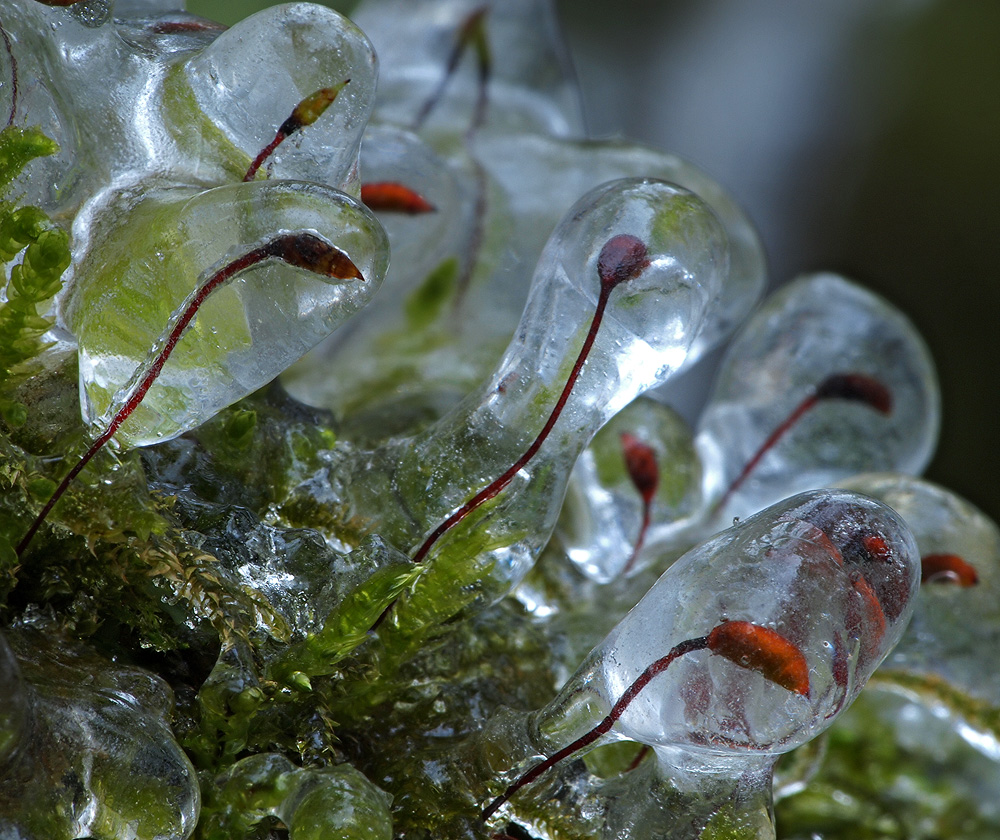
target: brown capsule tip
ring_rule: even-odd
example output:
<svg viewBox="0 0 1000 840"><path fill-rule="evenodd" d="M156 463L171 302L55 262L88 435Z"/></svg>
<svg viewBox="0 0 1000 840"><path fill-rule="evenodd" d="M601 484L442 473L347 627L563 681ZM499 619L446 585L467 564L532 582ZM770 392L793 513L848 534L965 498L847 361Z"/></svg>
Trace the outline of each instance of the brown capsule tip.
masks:
<svg viewBox="0 0 1000 840"><path fill-rule="evenodd" d="M641 240L631 234L618 234L607 241L599 254L597 268L602 285L612 288L623 282L633 279L641 274L650 264L647 247Z"/></svg>
<svg viewBox="0 0 1000 840"><path fill-rule="evenodd" d="M956 584L962 587L969 587L977 585L979 581L976 569L962 558L954 554L941 553L925 555L921 560L921 583L949 583Z"/></svg>
<svg viewBox="0 0 1000 840"><path fill-rule="evenodd" d="M745 621L727 621L714 628L707 638L706 648L741 667L758 672L767 679L792 692L808 697L810 689L808 664L799 647L774 630Z"/></svg>
<svg viewBox="0 0 1000 840"><path fill-rule="evenodd" d="M656 492L659 480L659 473L655 450L628 432L621 434L621 439L626 467L632 482L644 500L648 502Z"/></svg>
<svg viewBox="0 0 1000 840"><path fill-rule="evenodd" d="M278 237L265 246L271 255L291 265L338 280L364 280L363 275L347 254L320 237L310 233L301 232Z"/></svg>
<svg viewBox="0 0 1000 840"><path fill-rule="evenodd" d="M278 134L286 137L316 122L334 101L345 86L349 83L351 79L347 79L338 85L322 88L308 95L296 105L291 114L278 129Z"/></svg>
<svg viewBox="0 0 1000 840"><path fill-rule="evenodd" d="M362 184L361 189L361 200L370 209L377 212L394 212L414 215L435 212L437 208L414 190L398 182L387 181Z"/></svg>
<svg viewBox="0 0 1000 840"><path fill-rule="evenodd" d="M815 395L816 399L841 399L862 402L885 415L891 414L893 401L891 392L883 383L873 377L859 373L835 373L826 378L818 387Z"/></svg>

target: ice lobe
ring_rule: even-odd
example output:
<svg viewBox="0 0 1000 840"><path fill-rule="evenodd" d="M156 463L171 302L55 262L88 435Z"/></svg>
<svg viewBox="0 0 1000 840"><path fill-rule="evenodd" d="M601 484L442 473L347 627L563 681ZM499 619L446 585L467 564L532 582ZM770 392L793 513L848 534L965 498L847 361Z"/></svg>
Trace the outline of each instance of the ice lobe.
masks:
<svg viewBox="0 0 1000 840"><path fill-rule="evenodd" d="M204 192L185 187L146 192L140 198L120 193L98 218L91 246L78 268L64 306L64 319L79 341L82 412L88 423L105 426L127 397L130 388L162 348L170 329L202 284L221 266L259 245L279 231L312 232L344 252L358 268L363 277L339 281L273 259L250 268L207 297L147 396L119 431L118 439L127 446L146 445L171 438L205 421L216 412L267 383L361 307L376 291L386 270L387 246L384 232L371 213L344 193L315 183L266 181L218 187Z"/></svg>
<svg viewBox="0 0 1000 840"><path fill-rule="evenodd" d="M784 501L716 536L679 559L590 656L556 699L539 717L542 730L554 731L572 708L610 709L649 665L684 640L703 637L724 621L750 622L776 631L800 650L809 666L809 695L789 690L763 674L718 656L695 653L679 658L625 709L611 734L648 744L739 756L747 752L777 754L791 749L818 735L855 696L904 631L919 584L919 558L913 538L900 517L879 502L844 491L812 491ZM878 544L877 554L867 547Z"/></svg>
<svg viewBox="0 0 1000 840"><path fill-rule="evenodd" d="M705 466L706 499L725 502L715 513L719 522L751 513L794 492L830 485L860 472L886 470L917 474L927 465L935 444L939 425L939 393L933 364L925 344L908 319L886 301L835 274L816 274L800 278L768 299L741 331L728 350L711 397L698 426L697 445ZM726 491L770 435L809 398L820 398L763 456L738 489L727 497ZM863 394L844 386L853 382L866 384L888 399L862 401ZM823 389L833 381L839 387Z"/></svg>
<svg viewBox="0 0 1000 840"><path fill-rule="evenodd" d="M330 109L316 123L280 147L272 159L271 174L275 177L316 181L354 192L358 188L357 162L361 136L373 108L377 71L376 55L364 34L344 16L316 4L299 3L279 5L257 13L220 35L212 44L187 60L182 73L200 109L215 128L222 132L238 149L253 157L272 137L297 103L316 91L350 80Z"/></svg>

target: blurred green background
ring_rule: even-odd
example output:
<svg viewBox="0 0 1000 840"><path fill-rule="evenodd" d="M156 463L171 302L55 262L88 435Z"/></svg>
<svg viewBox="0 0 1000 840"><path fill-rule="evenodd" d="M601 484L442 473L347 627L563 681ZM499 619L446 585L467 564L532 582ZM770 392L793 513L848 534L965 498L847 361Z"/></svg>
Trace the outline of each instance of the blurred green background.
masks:
<svg viewBox="0 0 1000 840"><path fill-rule="evenodd" d="M939 451L928 473L1000 519L1000 452L997 429L1000 341L996 325L1000 302L1000 4L995 0L850 0L821 4L768 0L561 0L558 5L583 91L591 132L599 136L617 133L677 153L699 164L732 191L758 225L769 254L773 283L781 283L804 271L837 270L878 291L908 313L931 346L941 378L944 417ZM189 0L188 10L229 24L271 3L254 0ZM355 2L329 2L348 14Z"/></svg>

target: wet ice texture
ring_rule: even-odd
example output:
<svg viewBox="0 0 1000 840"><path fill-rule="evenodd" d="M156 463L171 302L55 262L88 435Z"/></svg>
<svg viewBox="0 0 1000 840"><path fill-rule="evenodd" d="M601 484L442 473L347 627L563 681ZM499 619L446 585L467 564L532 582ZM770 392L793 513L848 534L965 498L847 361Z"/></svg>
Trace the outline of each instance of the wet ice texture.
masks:
<svg viewBox="0 0 1000 840"><path fill-rule="evenodd" d="M5 709L0 725L0 836L68 840L75 838L157 840L189 837L196 821L201 797L194 769L174 739L169 723L172 700L169 688L159 678L139 670L115 665L62 639L47 638L37 631L21 630L10 636L14 651L0 638L0 667L4 676Z"/></svg>
<svg viewBox="0 0 1000 840"><path fill-rule="evenodd" d="M220 132L236 147L252 158L272 137L297 103L317 90L351 80L320 119L277 149L269 169L272 177L318 181L350 191L357 190L357 158L362 134L374 104L377 64L371 45L360 29L338 13L315 4L299 3L276 6L259 12L220 35L213 43L186 61L182 75L207 123L198 126L208 132ZM187 140L205 142L205 136L196 134Z"/></svg>
<svg viewBox="0 0 1000 840"><path fill-rule="evenodd" d="M103 428L122 405L198 289L223 265L263 243L277 231L313 231L331 242L351 258L364 277L360 280L338 281L272 260L246 270L207 298L141 405L119 430L118 439L127 446L146 445L173 437L201 423L225 407L267 383L363 305L376 292L387 265L385 233L371 214L347 195L316 183L272 181L224 186L202 192L187 188L166 189L137 196L119 195L100 215L87 253L80 264L64 305L64 319L78 339L82 404L85 420Z"/></svg>
<svg viewBox="0 0 1000 840"><path fill-rule="evenodd" d="M540 432L565 385L596 311L600 287L597 260L607 240L626 232L648 243L649 264L638 276L614 288L591 351L550 437L513 479L502 500L491 505L486 517L473 517L454 531L477 544L495 547L467 560L479 564L507 588L521 579L551 534L572 464L600 426L643 391L664 381L681 365L728 264L726 236L708 207L690 192L661 182L635 179L608 184L581 199L555 231L541 258L523 318L501 363L490 379L448 415L415 438L391 442L371 455L357 458L357 473L345 484L354 509L345 512L344 519L369 519L369 530L382 534L400 548L413 545L473 495L511 468ZM397 512L383 504L388 492L405 501ZM391 483L383 483L380 470L392 470Z"/></svg>
<svg viewBox="0 0 1000 840"><path fill-rule="evenodd" d="M334 410L343 433L368 443L398 433L411 433L416 420L433 421L466 394L460 384L486 375L467 355L463 359L443 336L475 333L461 328L465 316L474 317L474 311L456 306L460 276L477 256L470 252L476 226L477 181L469 172L440 156L410 131L386 125L370 126L364 136L361 153L361 172L364 183L400 183L433 204L433 211L413 215L392 211L375 211L388 236L391 258L383 290L345 329L338 331L285 373L282 381L293 396L306 403ZM447 377L459 366L458 386ZM492 364L496 354L485 353Z"/></svg>
<svg viewBox="0 0 1000 840"><path fill-rule="evenodd" d="M674 564L590 656L553 702L539 714L539 727L549 742L563 746L585 721L602 717L648 666L684 640L704 636L723 621L748 621L775 630L799 648L809 664L809 696L791 692L762 675L704 650L680 657L637 696L613 728L611 736L696 752L709 764L729 756L736 764L744 753L781 753L816 737L859 692L870 675L900 637L913 606L921 571L914 539L899 516L879 502L844 491L815 491L795 496L752 517L689 552Z"/></svg>
<svg viewBox="0 0 1000 840"><path fill-rule="evenodd" d="M266 817L276 817L288 830L289 840L322 840L335 837L339 840L388 840L392 837L391 798L351 766L343 765L320 769L299 768L279 754L260 754L240 760L217 780L220 801L232 803L208 817L205 833L226 831L226 836L241 836Z"/></svg>
<svg viewBox="0 0 1000 840"><path fill-rule="evenodd" d="M573 469L554 538L571 562L586 576L600 583L607 583L623 573L631 557L641 529L643 514L642 499L626 468L622 434L631 434L654 452L659 481L651 506L651 525L646 535L643 549L633 562L630 572L638 571L656 558L664 545L675 545L685 537L701 510L701 466L694 448L691 431L681 417L668 407L650 398L639 398L613 417L581 455Z"/></svg>
<svg viewBox="0 0 1000 840"><path fill-rule="evenodd" d="M956 554L975 569L979 582L973 586L961 586L947 579L931 580L922 585L910 626L883 668L945 679L949 685L972 697L995 706L1000 703L1000 670L982 667L984 653L1000 650L1000 530L992 520L970 503L947 489L918 478L888 474L859 476L844 482L844 487L873 496L894 508L913 530L922 558L934 554Z"/></svg>
<svg viewBox="0 0 1000 840"><path fill-rule="evenodd" d="M538 130L551 135L581 134L583 129L581 104L551 1L544 0L366 0L353 14L353 18L371 39L383 65L377 114L378 119L412 126L423 104L440 86L461 25L480 8L487 8L485 23L492 69L489 84L490 105L485 126L486 131ZM460 132L467 130L478 92L477 62L473 50L469 48L436 109L427 119L428 131Z"/></svg>
<svg viewBox="0 0 1000 840"><path fill-rule="evenodd" d="M790 494L813 487L827 486L856 473L882 469L917 474L927 465L936 442L939 423L939 393L932 362L924 343L907 318L881 298L834 274L804 276L770 297L744 327L727 352L712 395L699 423L697 442L705 467L706 499L718 500L765 440L832 373L861 373L886 385L891 396L891 411L886 415L859 401L821 399L778 441L718 513L719 522L746 515Z"/></svg>
<svg viewBox="0 0 1000 840"><path fill-rule="evenodd" d="M64 322L80 341L84 417L93 423L115 405L115 394L127 382L205 272L278 231L313 230L346 252L364 272L367 283L334 285L272 263L250 271L210 300L168 364L165 378L121 436L128 444L149 443L175 435L271 379L373 295L384 269L385 236L372 216L332 188L357 188L357 149L373 103L376 67L369 42L351 22L331 10L310 4L283 5L254 15L220 36L220 28L155 4L133 5L117 20L83 22L69 10L20 1L4 8L4 20L22 79L44 80L21 86L14 120L29 112L61 144L61 153L34 166L24 194L56 218L74 213L72 285L63 298ZM275 176L316 182L206 190L239 181L251 161L303 97L351 78L350 84L318 121L280 147L269 165ZM52 30L59 31L60 54L53 55ZM59 186L47 193L34 183Z"/></svg>

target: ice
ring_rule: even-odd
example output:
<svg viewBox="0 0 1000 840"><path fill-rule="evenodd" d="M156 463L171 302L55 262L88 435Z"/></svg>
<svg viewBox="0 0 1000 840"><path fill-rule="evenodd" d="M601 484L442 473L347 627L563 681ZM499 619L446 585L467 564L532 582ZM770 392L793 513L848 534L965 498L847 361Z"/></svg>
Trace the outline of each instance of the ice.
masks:
<svg viewBox="0 0 1000 840"><path fill-rule="evenodd" d="M345 433L361 436L377 424L399 433L437 418L469 392L495 365L517 323L535 264L560 217L585 193L613 179L650 176L689 189L707 203L724 228L731 246L729 269L683 364L687 368L730 333L758 300L766 280L764 255L758 237L747 217L719 185L693 165L675 156L622 142L569 140L528 134L494 136L486 132L468 145L472 156L452 153L451 175L462 192L461 221L453 222L449 251L457 263L449 285L435 285L437 262L416 278L426 292L437 289L436 309L424 305L422 319L414 318L416 295L384 294L361 317L356 331L295 367L285 378L295 395L308 403L333 409L339 417L356 417ZM430 217L387 219L393 249L393 228L415 231L439 223ZM395 287L400 266L408 279L419 262L393 257L387 289ZM415 184L427 181L411 169L399 173ZM432 238L427 251L438 251ZM438 209L443 219L447 204ZM374 180L365 170L363 180Z"/></svg>
<svg viewBox="0 0 1000 840"><path fill-rule="evenodd" d="M582 134L582 110L574 78L550 0L367 0L353 14L354 21L369 35L384 66L379 95L378 118L404 125L413 125L423 105L433 96L444 80L446 67L463 24L480 9L486 8L484 23L491 67L488 89L487 130L531 129L550 134ZM475 52L470 47L426 123L428 130L462 133L468 128L479 92Z"/></svg>
<svg viewBox="0 0 1000 840"><path fill-rule="evenodd" d="M539 727L550 740L556 732L562 745L566 740L566 725L579 729L579 709L601 718L646 668L684 640L702 637L722 622L746 621L775 630L799 648L808 663L809 691L805 697L721 656L695 653L680 657L621 713L612 734L652 745L671 746L738 759L745 752L778 754L815 738L858 693L872 672L902 635L919 585L919 558L913 538L900 517L877 501L844 491L815 491L790 498L744 521L689 552L666 571L643 599L592 653L551 704L538 715ZM873 539L878 542L878 558L870 554Z"/></svg>
<svg viewBox="0 0 1000 840"><path fill-rule="evenodd" d="M943 679L952 688L993 706L1000 705L1000 671L983 667L983 652L1000 650L1000 530L992 520L964 498L929 481L905 475L871 474L848 479L841 486L875 497L897 511L913 531L922 558L937 554L957 555L974 569L979 582L968 587L942 576L922 583L914 616L905 635L883 667L888 670Z"/></svg>
<svg viewBox="0 0 1000 840"><path fill-rule="evenodd" d="M376 57L366 37L348 18L314 3L280 4L257 13L220 35L210 46L186 60L182 74L211 131L219 131L238 149L253 158L271 139L299 101L318 90L351 80L321 119L277 148L269 168L272 177L310 180L352 191L357 189L357 157L364 129L373 108L377 69Z"/></svg>
<svg viewBox="0 0 1000 840"><path fill-rule="evenodd" d="M698 425L697 445L705 466L706 498L715 502L718 523L744 516L794 492L829 485L858 472L888 470L917 474L927 465L935 444L939 425L939 392L932 362L922 339L908 320L886 301L836 274L805 275L770 297L747 323L727 351L711 396ZM772 446L734 492L726 492L765 442L805 401L817 396L824 382L840 374L857 377L862 383L887 390L887 404L867 404L859 398L818 399Z"/></svg>
<svg viewBox="0 0 1000 840"><path fill-rule="evenodd" d="M650 513L650 527L645 537L643 549L635 558L628 572L635 573L661 557L661 547L682 541L701 511L701 466L694 448L692 433L681 417L668 407L650 398L640 397L612 418L597 434L574 466L554 539L567 557L580 572L599 583L607 583L622 574L632 557L643 519L643 502L626 468L622 435L631 434L654 452L659 478Z"/></svg>
<svg viewBox="0 0 1000 840"><path fill-rule="evenodd" d="M382 291L346 329L338 331L285 373L283 381L290 393L308 404L333 409L345 434L369 442L414 429L407 422L419 408L436 397L427 381L442 382L455 363L436 354L428 360L425 345L441 346L433 328L440 326L448 337L463 334L455 326L457 285L473 258L469 245L475 235L475 206L478 189L474 176L438 156L411 131L384 125L370 126L364 137L361 153L362 184L399 183L433 204L433 211L413 215L390 211L375 211L389 238L391 261ZM449 390L443 406L428 419L435 419L465 393ZM387 334L400 335L398 344L386 340Z"/></svg>
<svg viewBox="0 0 1000 840"><path fill-rule="evenodd" d="M362 306L376 292L386 267L386 235L371 213L344 194L319 184L287 181L227 185L204 191L178 187L146 192L139 198L119 193L104 210L64 303L64 319L79 341L82 409L87 422L103 428L129 397L137 376L144 375L193 293L220 267L262 243L276 231L315 233L348 254L362 274L362 279L341 282L272 259L246 270L206 299L144 400L118 432L118 440L126 446L146 445L171 438L203 422L223 407L260 388Z"/></svg>
<svg viewBox="0 0 1000 840"><path fill-rule="evenodd" d="M623 141L602 141L548 137L537 134L522 134L511 136L477 135L471 149L502 187L517 225L510 239L520 251L529 256L556 222L553 215L585 192L605 182L623 178L648 177L670 182L693 192L709 206L724 228L730 244L729 268L711 304L706 322L693 344L684 366L690 366L727 336L742 322L758 301L766 284L766 263L762 245L750 220L729 194L708 175L681 157ZM515 275L504 278L504 287L518 283ZM506 275L516 274L510 266L499 268Z"/></svg>
<svg viewBox="0 0 1000 840"><path fill-rule="evenodd" d="M373 784L362 774L349 765L321 768L299 768L281 754L263 753L238 760L217 782L216 800L219 804L205 820L204 829L229 836L242 836L268 816L277 818L287 827L290 837L296 840L318 840L325 837L335 837L339 840L392 840L392 823L390 809L391 797Z"/></svg>
<svg viewBox="0 0 1000 840"><path fill-rule="evenodd" d="M728 264L727 238L710 210L693 194L661 181L636 179L613 182L590 193L569 211L543 251L522 321L497 370L481 387L441 420L413 438L393 441L369 454L354 453L352 476L344 481L347 503L340 515L346 523L362 520L402 550L415 549L430 530L506 472L512 486L484 514L468 517L448 538L489 545L491 549L460 557L472 586L491 589L490 600L506 592L524 576L551 533L573 462L599 428L619 410L645 390L665 381L682 363ZM604 297L598 263L605 246L618 235L634 236L648 244L647 265ZM594 342L557 420L537 443L590 333ZM388 491L405 500L400 510L387 512L381 501ZM603 320L595 320L599 296L603 301ZM536 444L538 448L511 473L514 466Z"/></svg>
<svg viewBox="0 0 1000 840"><path fill-rule="evenodd" d="M195 827L200 803L200 791L195 770L174 738L169 719L173 696L162 679L137 669L109 662L53 632L25 628L12 632L10 639L29 711L5 759L0 786L0 835L7 837L188 837ZM18 679L7 643L0 641L6 675Z"/></svg>

